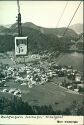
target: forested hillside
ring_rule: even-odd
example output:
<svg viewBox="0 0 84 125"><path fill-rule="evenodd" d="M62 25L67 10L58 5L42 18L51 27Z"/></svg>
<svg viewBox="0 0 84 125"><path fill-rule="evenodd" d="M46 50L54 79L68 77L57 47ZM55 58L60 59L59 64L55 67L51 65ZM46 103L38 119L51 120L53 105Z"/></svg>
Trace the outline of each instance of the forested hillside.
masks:
<svg viewBox="0 0 84 125"><path fill-rule="evenodd" d="M68 29L67 32L65 36L62 36L64 31L65 31L65 28L61 28L57 29L55 28L53 29L49 28L51 29L39 27L33 24L29 23L26 23L22 25L23 36L28 36L28 47L30 52L38 53L38 52L42 51L42 52L46 50L51 51L55 50L53 51L64 50L66 46L67 49L71 44L71 39L77 39L78 37L78 35L72 30ZM6 28L2 27L0 29L0 52L4 52L14 50L14 37L17 36L17 24L13 24L10 28Z"/></svg>

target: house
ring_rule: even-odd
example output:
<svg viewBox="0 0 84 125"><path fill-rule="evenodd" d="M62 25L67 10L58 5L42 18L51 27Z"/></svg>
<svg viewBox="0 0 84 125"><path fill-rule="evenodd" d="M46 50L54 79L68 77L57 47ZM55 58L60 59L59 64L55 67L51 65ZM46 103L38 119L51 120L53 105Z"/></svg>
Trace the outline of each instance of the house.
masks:
<svg viewBox="0 0 84 125"><path fill-rule="evenodd" d="M76 82L80 82L81 80L81 76L78 72L75 76L75 80Z"/></svg>
<svg viewBox="0 0 84 125"><path fill-rule="evenodd" d="M82 84L77 84L77 88L82 87L80 88L84 88L84 83Z"/></svg>

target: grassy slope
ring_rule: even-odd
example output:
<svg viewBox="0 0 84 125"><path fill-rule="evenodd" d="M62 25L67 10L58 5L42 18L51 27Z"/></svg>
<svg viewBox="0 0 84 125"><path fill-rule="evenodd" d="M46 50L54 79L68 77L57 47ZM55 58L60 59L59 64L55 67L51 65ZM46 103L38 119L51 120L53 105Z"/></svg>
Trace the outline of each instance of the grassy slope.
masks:
<svg viewBox="0 0 84 125"><path fill-rule="evenodd" d="M72 100L77 100L80 105L84 97L81 95L80 95L69 93L65 89L58 86L52 82L47 83L44 85L39 85L34 87L30 89L25 86L20 86L14 85L11 81L10 85L11 84L9 88L14 87L19 88L21 89L23 93L22 98L23 101L27 101L30 105L47 105L51 104L53 106L54 110L59 109L59 110L63 110L68 107L70 106L70 104L74 101ZM0 93L0 96L6 96L4 97L9 98L14 97L9 94L6 94ZM59 104L54 104L57 103Z"/></svg>

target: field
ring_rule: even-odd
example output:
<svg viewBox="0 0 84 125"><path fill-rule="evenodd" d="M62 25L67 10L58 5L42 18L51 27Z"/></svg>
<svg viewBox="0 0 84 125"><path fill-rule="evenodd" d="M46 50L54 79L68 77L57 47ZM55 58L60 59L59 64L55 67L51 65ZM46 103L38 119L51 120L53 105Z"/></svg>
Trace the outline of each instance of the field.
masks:
<svg viewBox="0 0 84 125"><path fill-rule="evenodd" d="M70 93L65 89L59 86L58 86L53 82L49 82L43 85L41 85L33 86L32 88L28 88L28 86L22 86L19 84L17 84L12 81L11 81L7 83L8 87L7 86L8 91L10 88L16 88L21 90L22 92L22 100L29 103L31 105L47 105L51 104L53 106L54 110L58 109L63 110L71 105L71 103L75 100L77 100L80 105L81 103L82 102L84 97L83 95L79 95L74 93ZM0 92L0 96L5 96L7 98L13 98L13 95L8 93L4 93Z"/></svg>
<svg viewBox="0 0 84 125"><path fill-rule="evenodd" d="M36 105L34 104L41 105L45 105L43 104L48 105L50 104L53 105L54 109L58 109L63 110L67 107L69 107L73 100L78 100L81 104L82 99L83 101L83 96L78 95L70 93L69 93L64 89L52 83L48 83L44 85L35 86L37 87L32 88L28 94L29 95L24 95L23 98L23 100L28 101L29 99L30 104Z"/></svg>

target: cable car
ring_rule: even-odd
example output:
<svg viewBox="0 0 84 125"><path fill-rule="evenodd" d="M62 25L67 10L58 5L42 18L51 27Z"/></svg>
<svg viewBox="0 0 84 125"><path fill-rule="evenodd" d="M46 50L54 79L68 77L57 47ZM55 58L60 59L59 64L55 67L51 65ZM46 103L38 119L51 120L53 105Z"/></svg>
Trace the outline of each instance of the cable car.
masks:
<svg viewBox="0 0 84 125"><path fill-rule="evenodd" d="M15 37L15 55L18 56L26 56L28 53L28 37Z"/></svg>

